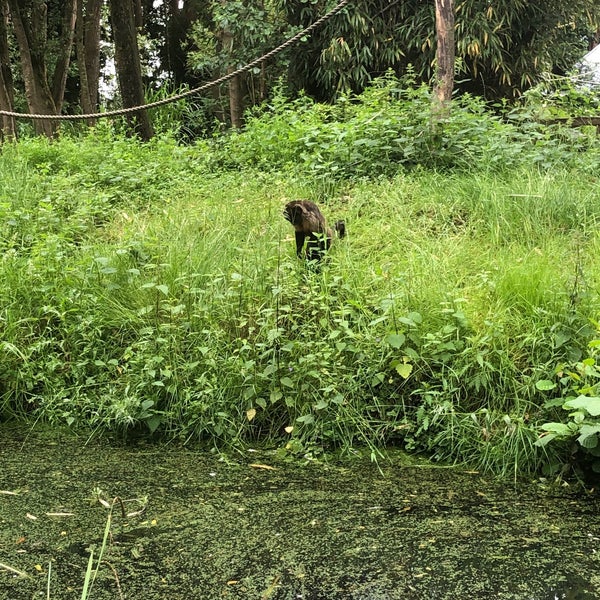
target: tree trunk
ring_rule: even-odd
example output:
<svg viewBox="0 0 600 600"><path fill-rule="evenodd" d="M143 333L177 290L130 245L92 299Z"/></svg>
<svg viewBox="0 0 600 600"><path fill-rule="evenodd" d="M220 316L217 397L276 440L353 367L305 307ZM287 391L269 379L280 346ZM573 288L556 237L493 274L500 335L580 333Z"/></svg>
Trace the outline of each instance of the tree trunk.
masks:
<svg viewBox="0 0 600 600"><path fill-rule="evenodd" d="M85 5L84 28L85 67L87 72L87 79L89 90L89 100L92 108L92 112L97 112L99 103L100 58L100 24L102 8L104 4L104 0L87 0Z"/></svg>
<svg viewBox="0 0 600 600"><path fill-rule="evenodd" d="M167 68L171 75L174 88L176 89L186 82L187 66L187 54L184 48L184 42L192 21L189 8L179 8L179 0L169 0L167 7L166 50Z"/></svg>
<svg viewBox="0 0 600 600"><path fill-rule="evenodd" d="M439 107L442 108L449 103L452 97L454 82L455 54L454 27L454 0L435 0L436 28L437 45L436 52L436 77L434 91Z"/></svg>
<svg viewBox="0 0 600 600"><path fill-rule="evenodd" d="M243 106L243 100L241 76L238 75L229 80L229 102L231 126L235 128L241 128L242 124ZM225 28L219 32L220 40L224 51L231 57L233 54L233 49L234 41L233 36L229 29ZM228 74L237 69L231 64L227 69Z"/></svg>
<svg viewBox="0 0 600 600"><path fill-rule="evenodd" d="M57 113L61 112L64 96L74 37L78 0L67 0L65 3L61 26L61 38L59 41L59 51L53 76L52 85L52 94Z"/></svg>
<svg viewBox="0 0 600 600"><path fill-rule="evenodd" d="M119 87L124 108L144 105L144 94L135 23L134 0L110 0L111 23L112 27L115 47L115 62ZM144 140L149 140L153 135L152 127L146 109L130 113L128 120L130 131L139 135Z"/></svg>
<svg viewBox="0 0 600 600"><path fill-rule="evenodd" d="M229 96L230 116L232 128L233 127L238 129L242 127L243 107L243 97L241 76L238 75L229 80ZM228 70L229 73L233 72L235 68L231 66Z"/></svg>
<svg viewBox="0 0 600 600"><path fill-rule="evenodd" d="M35 114L56 114L56 106L48 82L45 58L47 29L46 20L46 4L40 0L34 0L31 11L18 0L8 0L15 35L19 47L24 84L27 101L30 113ZM37 134L42 134L52 138L56 130L56 122L40 119L36 119L33 124Z"/></svg>
<svg viewBox="0 0 600 600"><path fill-rule="evenodd" d="M8 12L5 0L0 0L0 110L13 112L14 108L14 92L12 74L10 67L9 47L8 42L7 24ZM0 140L16 138L16 123L14 117L3 116L0 131Z"/></svg>
<svg viewBox="0 0 600 600"><path fill-rule="evenodd" d="M90 92L86 59L84 33L84 24L83 1L78 1L77 6L76 33L76 48L80 88L80 103L83 114L89 114L94 112Z"/></svg>
<svg viewBox="0 0 600 600"><path fill-rule="evenodd" d="M100 19L103 0L87 0L84 7L84 0L78 0L77 5L76 36L76 43L77 59L79 70L80 92L80 101L83 113L98 113L98 90L100 71ZM93 119L88 122L93 123Z"/></svg>

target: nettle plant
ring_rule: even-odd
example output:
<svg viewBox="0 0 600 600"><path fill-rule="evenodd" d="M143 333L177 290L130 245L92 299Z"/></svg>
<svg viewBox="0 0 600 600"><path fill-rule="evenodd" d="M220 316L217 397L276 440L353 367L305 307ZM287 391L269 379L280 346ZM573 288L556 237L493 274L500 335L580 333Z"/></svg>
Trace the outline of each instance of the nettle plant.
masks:
<svg viewBox="0 0 600 600"><path fill-rule="evenodd" d="M554 440L576 442L575 449L580 448L590 459L592 471L600 472L600 365L598 361L600 350L600 339L594 339L589 344L589 356L582 360L573 364L559 365L555 371L560 381L541 380L536 383L538 390L547 391L563 388L563 393L560 398L554 398L545 403L545 407L551 409L559 406L566 412L565 419L558 422L549 422L541 425L542 434L535 444L543 447Z"/></svg>

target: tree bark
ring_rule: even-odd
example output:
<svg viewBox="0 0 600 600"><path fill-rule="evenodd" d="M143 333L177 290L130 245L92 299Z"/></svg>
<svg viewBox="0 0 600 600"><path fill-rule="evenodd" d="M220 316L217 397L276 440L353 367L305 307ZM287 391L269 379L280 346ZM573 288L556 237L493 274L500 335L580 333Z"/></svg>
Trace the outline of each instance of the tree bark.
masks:
<svg viewBox="0 0 600 600"><path fill-rule="evenodd" d="M0 0L0 110L12 112L14 109L14 92L12 74L10 67L10 59L7 26L8 10L5 0ZM3 116L0 132L0 140L16 138L16 122L14 117Z"/></svg>
<svg viewBox="0 0 600 600"><path fill-rule="evenodd" d="M191 24L196 16L187 6L190 2L186 2L183 8L179 8L179 0L169 0L167 7L166 52L167 68L171 75L175 90L186 82L187 68L187 54L184 48L184 42L188 33Z"/></svg>
<svg viewBox="0 0 600 600"><path fill-rule="evenodd" d="M65 2L62 20L61 35L59 46L59 52L57 59L52 81L52 94L57 113L61 112L64 96L72 49L74 38L77 9L77 4L83 0L68 0Z"/></svg>
<svg viewBox="0 0 600 600"><path fill-rule="evenodd" d="M455 54L454 23L454 0L435 0L436 30L437 45L436 50L436 77L434 89L435 96L440 107L443 107L451 101L454 84Z"/></svg>
<svg viewBox="0 0 600 600"><path fill-rule="evenodd" d="M229 102L231 126L239 129L242 125L243 105L242 82L241 77L238 75L229 80L228 91L229 89ZM233 35L228 28L224 28L219 33L219 37L224 51L229 56L229 60L233 61L233 52L234 40ZM231 64L227 69L228 74L232 73L236 68Z"/></svg>
<svg viewBox="0 0 600 600"><path fill-rule="evenodd" d="M99 103L100 57L100 24L102 8L104 4L104 0L87 0L85 6L85 13L83 22L84 26L84 33L85 65L89 90L89 96L92 112L97 112Z"/></svg>
<svg viewBox="0 0 600 600"><path fill-rule="evenodd" d="M80 103L83 114L89 114L94 112L93 108L87 69L84 34L85 28L84 24L83 1L78 1L77 6L76 33L76 48L80 88Z"/></svg>
<svg viewBox="0 0 600 600"><path fill-rule="evenodd" d="M98 112L98 91L100 71L100 24L101 10L104 0L87 0L84 7L84 0L78 0L77 5L76 36L76 46L80 88L80 101L82 110L84 114L94 113ZM90 119L90 123L95 122Z"/></svg>
<svg viewBox="0 0 600 600"><path fill-rule="evenodd" d="M124 108L127 108L144 105L144 93L136 30L135 25L134 0L110 0L111 23L112 27L115 47L115 62L119 87ZM137 134L144 140L149 140L153 135L152 127L146 110L140 110L129 114L127 118L129 124L130 132Z"/></svg>
<svg viewBox="0 0 600 600"><path fill-rule="evenodd" d="M33 0L31 6L25 6L18 0L8 0L15 35L19 48L26 96L29 109L31 114L56 114L56 106L48 82L45 56L47 27L46 20L47 8L45 2L38 0ZM34 119L34 128L37 134L43 134L50 138L54 136L56 129L56 122L42 119Z"/></svg>
<svg viewBox="0 0 600 600"><path fill-rule="evenodd" d="M232 127L238 129L242 127L243 111L243 102L242 83L240 75L235 75L229 82L229 95L230 117ZM227 72L229 73L233 72L236 68L230 67Z"/></svg>

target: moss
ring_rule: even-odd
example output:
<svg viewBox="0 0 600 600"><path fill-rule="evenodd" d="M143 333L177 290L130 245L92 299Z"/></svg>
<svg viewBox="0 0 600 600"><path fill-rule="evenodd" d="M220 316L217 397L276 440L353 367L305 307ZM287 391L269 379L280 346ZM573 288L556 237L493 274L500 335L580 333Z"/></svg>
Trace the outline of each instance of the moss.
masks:
<svg viewBox="0 0 600 600"><path fill-rule="evenodd" d="M122 517L119 503L114 509L108 546L90 597L95 600L119 598L118 586L126 598L161 599L221 598L328 599L521 599L549 600L566 594L579 600L599 597L600 583L597 578L600 516L597 497L566 488L544 487L539 484L508 485L470 473L421 465L407 466L394 457L378 466L360 461L342 464L277 462L275 455L265 452L231 460L204 451L145 444L127 446L31 433L24 437L5 426L0 431L2 437L0 483L0 562L29 575L23 578L0 568L0 599L17 600L46 596L49 562L51 566L50 599L79 599L91 546L100 547L109 510L99 500L122 499L125 513L145 512Z"/></svg>

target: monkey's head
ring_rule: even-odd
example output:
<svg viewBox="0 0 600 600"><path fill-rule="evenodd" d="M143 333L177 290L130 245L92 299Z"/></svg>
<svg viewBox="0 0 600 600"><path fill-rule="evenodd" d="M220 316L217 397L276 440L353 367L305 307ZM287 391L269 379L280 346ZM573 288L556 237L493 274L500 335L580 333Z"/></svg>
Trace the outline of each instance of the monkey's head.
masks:
<svg viewBox="0 0 600 600"><path fill-rule="evenodd" d="M295 227L296 227L301 225L306 215L306 209L303 204L305 202L300 200L296 200L290 202L286 204L283 211L283 217Z"/></svg>
<svg viewBox="0 0 600 600"><path fill-rule="evenodd" d="M292 224L297 232L312 233L323 233L327 231L325 219L315 203L307 200L296 200L287 203L284 209L283 214L286 220Z"/></svg>

